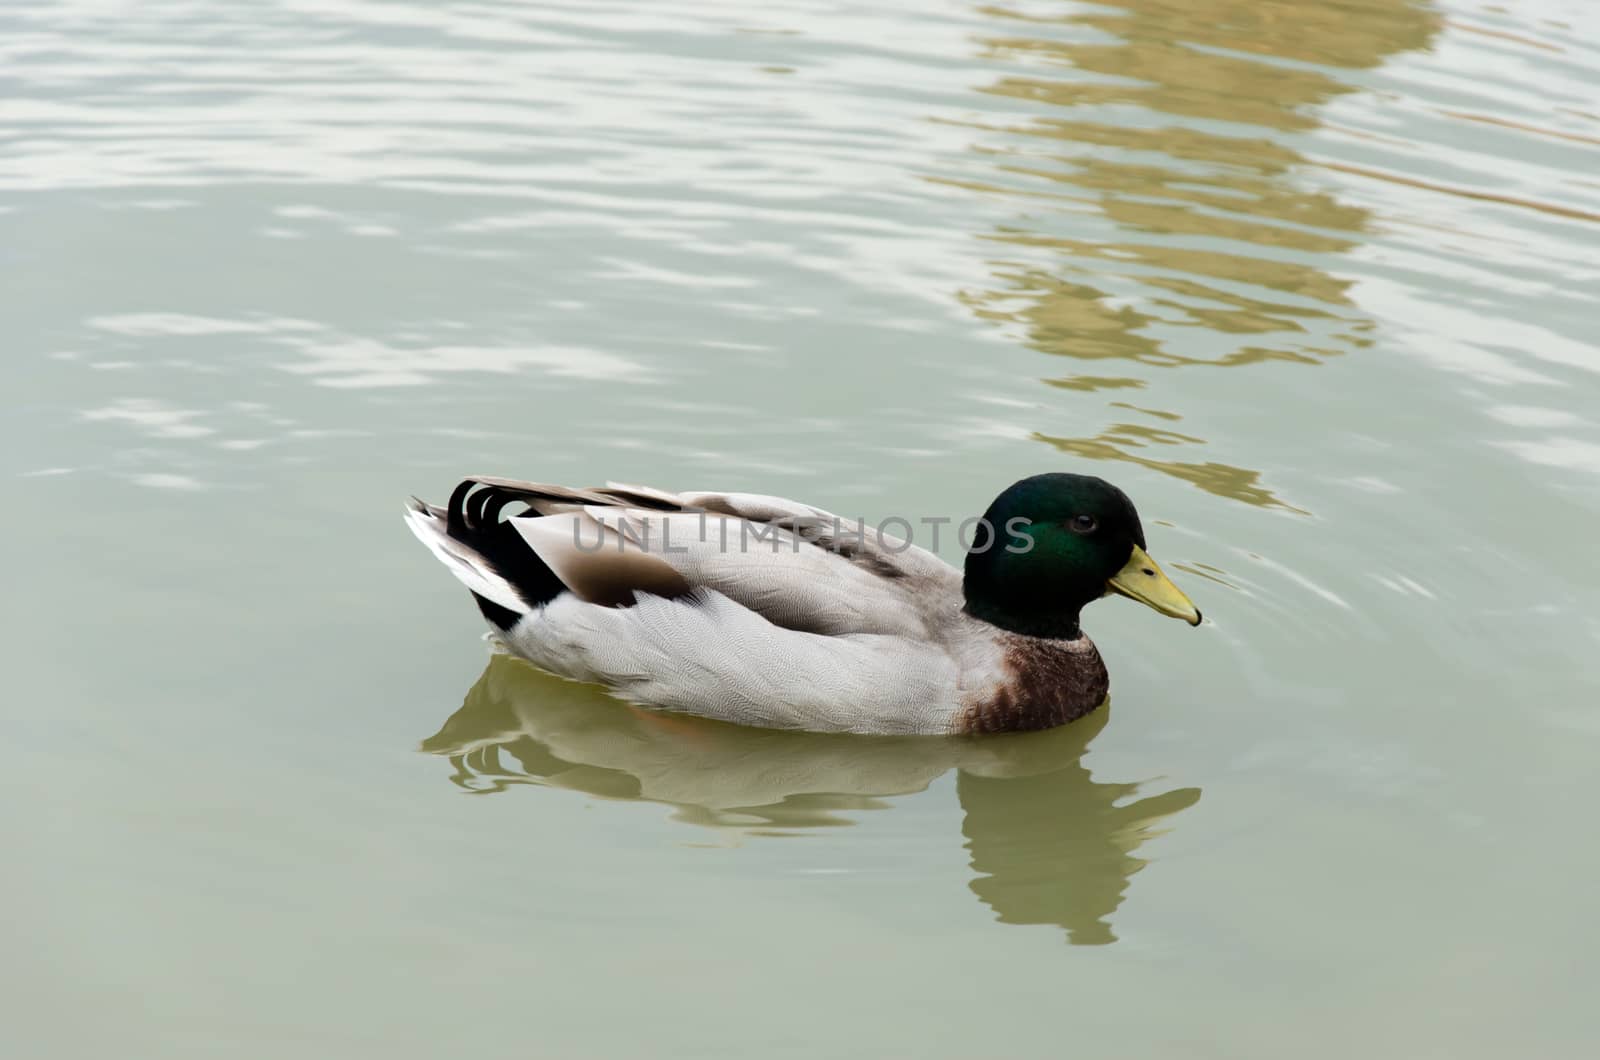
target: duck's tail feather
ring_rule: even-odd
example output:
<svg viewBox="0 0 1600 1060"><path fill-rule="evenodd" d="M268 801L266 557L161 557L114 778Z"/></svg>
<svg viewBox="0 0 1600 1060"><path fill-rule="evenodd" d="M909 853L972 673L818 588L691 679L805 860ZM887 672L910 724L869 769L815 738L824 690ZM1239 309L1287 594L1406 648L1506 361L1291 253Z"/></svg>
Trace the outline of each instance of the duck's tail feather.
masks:
<svg viewBox="0 0 1600 1060"><path fill-rule="evenodd" d="M467 480L453 493L447 508L442 509L413 497L406 510L406 522L416 536L472 593L487 621L506 632L522 617L549 602L568 588L514 528L498 519L501 511L515 496L496 495L502 491L488 489L473 493L474 480Z"/></svg>

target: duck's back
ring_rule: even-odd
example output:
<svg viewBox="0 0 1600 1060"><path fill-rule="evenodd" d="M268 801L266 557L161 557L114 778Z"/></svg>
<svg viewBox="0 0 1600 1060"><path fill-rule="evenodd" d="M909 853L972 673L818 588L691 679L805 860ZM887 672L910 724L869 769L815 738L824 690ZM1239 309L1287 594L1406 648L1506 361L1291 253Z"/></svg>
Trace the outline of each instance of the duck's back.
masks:
<svg viewBox="0 0 1600 1060"><path fill-rule="evenodd" d="M963 728L962 666L950 649L948 616L960 609L960 574L926 550L857 528L820 509L775 497L725 493L672 494L633 486L583 490L496 479L472 479L462 484L444 510L418 502L407 515L415 534L471 589L497 636L511 651L556 674L607 685L628 700L745 724L872 733L948 733ZM527 513L502 520L500 515L512 502L527 505Z"/></svg>

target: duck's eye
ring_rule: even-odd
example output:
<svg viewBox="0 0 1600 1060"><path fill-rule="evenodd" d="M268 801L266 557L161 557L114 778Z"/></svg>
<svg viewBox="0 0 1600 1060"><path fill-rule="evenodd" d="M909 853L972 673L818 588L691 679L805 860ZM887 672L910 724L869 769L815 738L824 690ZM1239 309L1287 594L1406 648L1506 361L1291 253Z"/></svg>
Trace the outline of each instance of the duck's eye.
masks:
<svg viewBox="0 0 1600 1060"><path fill-rule="evenodd" d="M1070 529L1081 534L1093 533L1098 527L1098 521L1093 515L1080 514L1072 517L1068 523Z"/></svg>

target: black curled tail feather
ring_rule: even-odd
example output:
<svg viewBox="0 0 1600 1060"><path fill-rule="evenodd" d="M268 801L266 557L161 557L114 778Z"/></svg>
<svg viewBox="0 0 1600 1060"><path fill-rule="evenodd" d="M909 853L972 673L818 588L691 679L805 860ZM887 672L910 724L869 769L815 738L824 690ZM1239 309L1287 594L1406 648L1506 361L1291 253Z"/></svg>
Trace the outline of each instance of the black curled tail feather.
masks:
<svg viewBox="0 0 1600 1060"><path fill-rule="evenodd" d="M448 535L477 554L497 575L511 586L530 611L546 604L568 588L507 520L500 519L504 508L515 501L526 499L516 489L481 483L476 479L466 479L453 491L444 514ZM508 631L524 614L473 593L480 610L488 621L503 631Z"/></svg>
<svg viewBox="0 0 1600 1060"><path fill-rule="evenodd" d="M502 606L476 592L470 592L484 618L503 632L509 632L522 617L522 613L513 610Z"/></svg>

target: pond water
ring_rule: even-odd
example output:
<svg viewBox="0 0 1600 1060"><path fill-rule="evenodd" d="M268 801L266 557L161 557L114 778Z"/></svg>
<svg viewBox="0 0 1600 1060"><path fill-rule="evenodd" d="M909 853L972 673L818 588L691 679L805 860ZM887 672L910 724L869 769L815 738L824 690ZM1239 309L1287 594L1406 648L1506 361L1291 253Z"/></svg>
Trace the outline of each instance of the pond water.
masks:
<svg viewBox="0 0 1600 1060"><path fill-rule="evenodd" d="M0 1005L13 1057L719 1056L1588 1057L1596 1050L1600 595L1600 8L1568 2L1169 0L828 3L363 0L122 4L74 1L0 8L0 294L8 568ZM1110 709L1053 733L965 742L778 735L655 717L488 654L471 601L402 526L407 495L441 499L462 473L779 493L852 515L974 515L1011 480L1049 469L1104 474L1137 500L1154 553L1208 615L1198 631L1118 600L1085 612L1114 678Z"/></svg>

